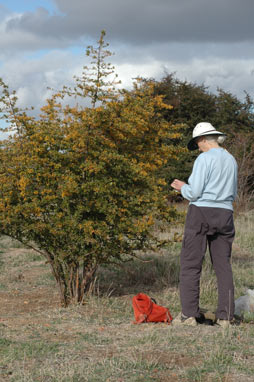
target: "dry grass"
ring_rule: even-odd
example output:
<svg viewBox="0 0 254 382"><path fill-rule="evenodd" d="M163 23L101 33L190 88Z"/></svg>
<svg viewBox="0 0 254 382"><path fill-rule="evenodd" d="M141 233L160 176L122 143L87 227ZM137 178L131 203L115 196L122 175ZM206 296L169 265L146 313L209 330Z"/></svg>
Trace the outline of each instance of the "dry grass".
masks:
<svg viewBox="0 0 254 382"><path fill-rule="evenodd" d="M34 252L24 248L6 238L2 238L0 244L0 381L49 382L169 382L173 381L226 382L244 382L253 381L254 365L254 345L252 340L254 333L253 319L224 331L215 326L177 327L160 324L150 324L134 325L131 299L134 294L143 291L155 298L157 302L169 308L174 317L179 311L178 284L180 242L170 246L157 255L150 253L145 255L146 262L136 261L114 269L107 267L100 268L94 287L84 306L71 306L65 309L59 306L58 293L48 268L43 259ZM246 288L253 288L254 214L251 212L238 216L236 221L237 235L234 246L233 263L237 297L244 293ZM216 281L208 259L203 268L201 306L210 309L216 309Z"/></svg>

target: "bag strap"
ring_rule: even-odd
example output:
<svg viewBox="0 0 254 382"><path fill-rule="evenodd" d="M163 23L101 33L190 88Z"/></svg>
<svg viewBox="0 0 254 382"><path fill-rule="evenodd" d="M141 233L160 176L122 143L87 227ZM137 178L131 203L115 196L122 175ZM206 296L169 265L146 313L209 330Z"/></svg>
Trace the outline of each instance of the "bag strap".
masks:
<svg viewBox="0 0 254 382"><path fill-rule="evenodd" d="M166 312L166 317L164 321L165 323L169 323L170 324L171 323L173 318L172 317L168 309Z"/></svg>

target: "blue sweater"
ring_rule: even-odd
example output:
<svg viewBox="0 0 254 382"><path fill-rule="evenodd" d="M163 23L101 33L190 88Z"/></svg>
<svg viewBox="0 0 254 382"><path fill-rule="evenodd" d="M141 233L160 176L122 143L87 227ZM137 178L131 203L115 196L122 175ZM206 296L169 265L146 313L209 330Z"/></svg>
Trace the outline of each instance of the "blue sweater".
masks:
<svg viewBox="0 0 254 382"><path fill-rule="evenodd" d="M194 162L192 173L188 180L188 184L185 184L181 189L181 193L184 198L190 201L191 204L202 207L215 207L229 209L233 210L232 202L235 200L237 193L237 164L233 156L222 148L213 148L208 151L201 153Z"/></svg>

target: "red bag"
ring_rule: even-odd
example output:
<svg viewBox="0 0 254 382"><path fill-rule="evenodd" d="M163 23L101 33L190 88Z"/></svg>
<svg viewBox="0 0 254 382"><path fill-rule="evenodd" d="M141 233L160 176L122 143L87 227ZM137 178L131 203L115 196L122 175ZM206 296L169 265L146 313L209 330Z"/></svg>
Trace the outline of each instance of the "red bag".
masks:
<svg viewBox="0 0 254 382"><path fill-rule="evenodd" d="M139 324L145 322L164 322L170 324L173 319L170 313L169 309L162 306L157 305L155 301L154 301L147 295L143 293L140 293L134 296L132 300L135 319L134 323Z"/></svg>

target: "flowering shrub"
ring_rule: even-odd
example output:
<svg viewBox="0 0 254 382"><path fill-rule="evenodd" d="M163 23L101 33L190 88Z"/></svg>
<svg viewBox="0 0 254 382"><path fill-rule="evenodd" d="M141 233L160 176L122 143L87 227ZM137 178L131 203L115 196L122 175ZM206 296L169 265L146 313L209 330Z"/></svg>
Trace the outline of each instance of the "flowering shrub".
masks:
<svg viewBox="0 0 254 382"><path fill-rule="evenodd" d="M151 233L155 218L175 219L175 211L169 208L164 190L165 180L158 178L158 170L171 158L175 161L178 149L174 145L174 139L179 138L177 128L171 125L163 119L161 112L166 106L160 96L154 96L153 85L149 82L135 81L133 90L117 92L112 96L112 86L107 93L104 82L100 82L107 73L103 69L102 60L99 67L100 76L88 86L95 91L91 95L86 92L87 80L78 79L78 88L66 89L52 96L42 110L39 118L32 117L17 108L15 94L10 94L8 87L3 83L2 109L15 131L9 138L1 143L0 156L0 231L40 251L47 258L59 287L62 302L65 306L72 301L82 302L99 264L125 260L135 255L136 251L156 245L156 240ZM88 96L92 99L91 106L68 106L62 101L66 95L73 97ZM93 54L101 54L104 43L102 34L99 44L99 49L93 49Z"/></svg>

